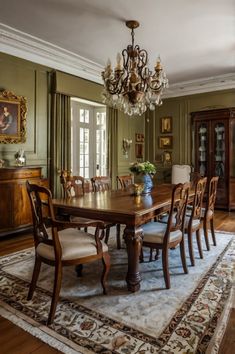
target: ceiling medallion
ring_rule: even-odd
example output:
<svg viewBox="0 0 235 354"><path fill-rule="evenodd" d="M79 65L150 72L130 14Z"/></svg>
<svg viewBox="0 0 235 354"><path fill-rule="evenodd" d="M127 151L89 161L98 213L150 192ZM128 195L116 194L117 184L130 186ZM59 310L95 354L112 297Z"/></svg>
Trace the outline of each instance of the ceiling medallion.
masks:
<svg viewBox="0 0 235 354"><path fill-rule="evenodd" d="M168 81L162 67L160 58L158 58L153 73L148 67L148 55L147 51L134 44L134 29L139 28L139 23L136 21L127 21L126 26L131 29L132 44L122 51L122 55L118 52L116 67L112 69L110 60L108 60L106 67L102 73L102 77L104 82L104 89L102 93L104 103L109 106L120 110L129 115L142 115L147 109L154 110L156 106L158 106L162 104L161 96L164 88L168 86Z"/></svg>

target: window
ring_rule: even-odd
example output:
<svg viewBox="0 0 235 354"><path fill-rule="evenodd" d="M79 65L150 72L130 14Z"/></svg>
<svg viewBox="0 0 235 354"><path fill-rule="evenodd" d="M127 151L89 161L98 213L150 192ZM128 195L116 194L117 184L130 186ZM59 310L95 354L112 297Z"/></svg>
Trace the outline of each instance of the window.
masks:
<svg viewBox="0 0 235 354"><path fill-rule="evenodd" d="M106 110L105 106L73 98L72 97L71 104L71 149L72 154L71 158L73 175L79 175L85 178L91 178L92 176L107 175L107 140L106 117Z"/></svg>

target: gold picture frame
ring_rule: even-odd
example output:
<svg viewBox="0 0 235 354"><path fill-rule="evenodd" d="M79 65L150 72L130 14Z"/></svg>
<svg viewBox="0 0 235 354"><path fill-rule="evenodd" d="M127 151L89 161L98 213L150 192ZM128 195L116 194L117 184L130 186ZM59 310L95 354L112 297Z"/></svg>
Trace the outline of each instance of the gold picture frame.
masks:
<svg viewBox="0 0 235 354"><path fill-rule="evenodd" d="M173 137L171 136L166 136L162 137L159 137L159 148L162 149L171 149L173 145Z"/></svg>
<svg viewBox="0 0 235 354"><path fill-rule="evenodd" d="M166 116L168 117L162 117L160 120L160 132L163 133L172 133L172 117L170 116Z"/></svg>
<svg viewBox="0 0 235 354"><path fill-rule="evenodd" d="M0 94L0 142L5 144L10 143L24 143L26 140L26 121L27 107L26 98L22 96L16 96L13 92L7 91L2 91Z"/></svg>

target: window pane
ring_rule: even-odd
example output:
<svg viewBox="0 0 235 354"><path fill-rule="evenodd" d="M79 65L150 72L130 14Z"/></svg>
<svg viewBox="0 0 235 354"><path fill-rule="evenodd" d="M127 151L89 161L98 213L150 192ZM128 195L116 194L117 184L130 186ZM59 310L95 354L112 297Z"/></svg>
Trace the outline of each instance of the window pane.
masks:
<svg viewBox="0 0 235 354"><path fill-rule="evenodd" d="M84 156L82 155L80 155L80 167L84 167Z"/></svg>
<svg viewBox="0 0 235 354"><path fill-rule="evenodd" d="M100 125L101 122L100 117L101 117L101 113L97 112L96 117L96 124L99 125Z"/></svg>
<svg viewBox="0 0 235 354"><path fill-rule="evenodd" d="M80 122L84 122L84 110L82 109L80 109Z"/></svg>
<svg viewBox="0 0 235 354"><path fill-rule="evenodd" d="M83 142L84 140L84 129L82 128L80 128L80 142Z"/></svg>
<svg viewBox="0 0 235 354"><path fill-rule="evenodd" d="M87 155L83 156L85 157L85 167L89 167L89 156Z"/></svg>
<svg viewBox="0 0 235 354"><path fill-rule="evenodd" d="M85 110L85 123L89 123L89 110Z"/></svg>

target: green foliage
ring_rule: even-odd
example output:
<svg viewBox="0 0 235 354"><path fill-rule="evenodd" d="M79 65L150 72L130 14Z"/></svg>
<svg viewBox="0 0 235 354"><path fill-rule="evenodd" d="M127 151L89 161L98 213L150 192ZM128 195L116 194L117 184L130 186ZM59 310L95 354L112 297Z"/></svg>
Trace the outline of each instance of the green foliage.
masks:
<svg viewBox="0 0 235 354"><path fill-rule="evenodd" d="M138 162L132 163L129 169L130 169L130 171L136 174L155 174L156 172L156 168L153 164L148 161L144 162Z"/></svg>

